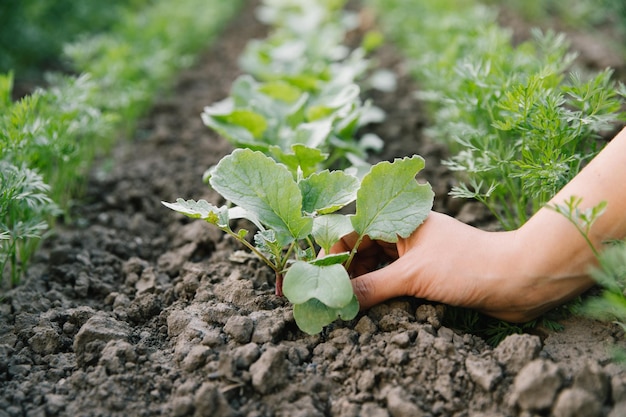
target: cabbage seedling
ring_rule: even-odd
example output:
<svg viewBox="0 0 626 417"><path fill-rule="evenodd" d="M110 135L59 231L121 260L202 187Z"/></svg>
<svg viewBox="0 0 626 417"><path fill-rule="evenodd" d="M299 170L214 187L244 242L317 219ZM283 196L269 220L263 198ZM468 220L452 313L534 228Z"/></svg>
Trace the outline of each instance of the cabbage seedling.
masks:
<svg viewBox="0 0 626 417"><path fill-rule="evenodd" d="M247 149L237 149L221 160L211 172L210 185L231 204L217 207L204 200L199 201L179 199L174 203L162 202L166 206L192 218L202 219L216 226L242 243L273 269L276 275L276 294L285 296L294 306L294 318L300 329L310 334L318 333L325 326L339 318L350 320L358 314L359 307L345 267L353 258L363 236L394 243L400 237L407 237L424 221L432 207L434 195L430 185L416 181L416 175L424 166L424 159L418 155L374 164L362 180L342 170L316 172L306 176L293 174L289 168L258 151ZM328 254L330 247L343 236L354 230L360 237L352 252L318 256L318 249L322 248ZM253 244L245 239L250 230L231 230L231 219L246 219L256 226ZM337 211L355 201L355 214L342 214Z"/></svg>

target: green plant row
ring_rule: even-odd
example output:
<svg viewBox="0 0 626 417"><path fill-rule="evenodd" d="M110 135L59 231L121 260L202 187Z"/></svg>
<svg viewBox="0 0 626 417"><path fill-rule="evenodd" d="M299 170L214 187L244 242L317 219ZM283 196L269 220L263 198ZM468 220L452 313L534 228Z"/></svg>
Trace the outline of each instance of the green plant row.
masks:
<svg viewBox="0 0 626 417"><path fill-rule="evenodd" d="M394 242L401 236L406 237L422 223L432 207L433 195L430 185L417 183L415 176L424 167L424 160L418 155L372 165L366 162L368 150L380 148L380 138L356 138L358 128L373 120L381 121L380 112L370 113L374 107L360 100L360 86L356 83L369 67L364 57L369 48L380 40L375 34L366 36L364 45L352 51L342 44L351 23L343 12L344 1L274 1L266 0L259 10L259 16L272 27L272 32L265 40L251 40L241 58L241 65L248 73L234 81L230 97L206 108L202 116L205 123L226 138L237 148L206 173L206 181L229 203L219 208L204 200L178 200L164 205L189 217L205 220L233 237L274 270L276 277L276 295L285 296L293 305L294 319L301 330L314 335L339 318L350 321L360 310L347 270L364 236ZM357 242L351 252L329 255L330 247L350 231L358 234ZM248 239L249 229L232 230L231 219L247 219L257 229L252 239ZM351 203L355 205L353 214L344 214ZM326 255L320 257L320 247Z"/></svg>
<svg viewBox="0 0 626 417"><path fill-rule="evenodd" d="M240 58L240 64L245 73L234 82L229 97L204 109L202 116L204 123L227 139L235 146L258 150L295 169L295 160L303 158L302 151L311 156L314 148L317 153L317 162L311 166L301 166L307 176L312 171L333 167L359 166L369 168L366 160L368 151L381 149L382 141L373 134L357 139L356 131L365 124L382 121L384 114L368 102L363 103L360 98L361 89L357 82L370 66L365 56L374 45L365 41L364 46L351 51L343 44L346 34L356 23L341 8L343 1L325 2L313 2L302 5L288 1L262 4L258 13L261 19L273 28L268 38L251 40Z"/></svg>
<svg viewBox="0 0 626 417"><path fill-rule="evenodd" d="M49 88L40 89L16 102L11 101L13 74L0 75L0 273L10 273L12 286L17 284L34 250L56 215L67 208L80 189L87 169L96 154L108 149L122 129L129 129L150 103L156 93L167 88L175 73L192 62L194 54L208 44L241 3L237 1L184 0L171 7L171 3L161 0L152 2L149 6L127 14L108 31L66 46L65 52L79 76L49 75Z"/></svg>
<svg viewBox="0 0 626 417"><path fill-rule="evenodd" d="M386 30L408 59L410 68L420 85L419 97L428 103L432 118L431 136L449 145L452 155L445 163L458 173L459 183L452 191L452 196L475 199L484 203L500 221L503 228L514 229L524 223L530 215L545 204L559 189L576 175L582 165L596 154L602 146L601 136L611 133L618 122L626 120L625 114L622 110L626 89L612 79L612 69L596 73L587 73L575 67L575 54L569 52L569 46L564 35L534 30L532 39L516 46L512 43L511 32L498 25L494 11L474 1L448 0L433 2L414 0L368 1L376 9Z"/></svg>
<svg viewBox="0 0 626 417"><path fill-rule="evenodd" d="M131 0L89 1L59 0L47 2L36 0L4 0L2 6L2 13L0 13L0 72L14 71L23 79L40 79L42 68L61 68L64 64L60 58L64 45L88 34L109 31L125 14L135 12L146 5L150 0Z"/></svg>
<svg viewBox="0 0 626 417"><path fill-rule="evenodd" d="M610 34L607 38L623 38L626 34L626 3L609 0L577 0L566 2L555 0L545 0L504 2L500 0L484 0L485 4L505 7L518 14L527 21L543 25L553 24L556 17L559 24L569 29L588 31L606 32ZM624 45L617 42L616 48L624 53Z"/></svg>

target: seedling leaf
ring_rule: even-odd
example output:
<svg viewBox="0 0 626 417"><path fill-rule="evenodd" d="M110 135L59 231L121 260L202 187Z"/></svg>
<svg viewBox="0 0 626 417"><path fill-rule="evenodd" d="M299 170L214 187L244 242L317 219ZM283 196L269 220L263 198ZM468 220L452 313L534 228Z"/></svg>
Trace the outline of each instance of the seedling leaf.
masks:
<svg viewBox="0 0 626 417"><path fill-rule="evenodd" d="M393 163L383 162L376 164L364 178L357 194L356 212L351 220L355 231L361 236L367 235L371 238L391 242L397 242L398 236L408 237L427 217L432 207L434 194L429 184L419 184L414 177L424 166L424 159L417 155L400 159L396 159Z"/></svg>
<svg viewBox="0 0 626 417"><path fill-rule="evenodd" d="M330 171L326 170L310 176L299 182L303 198L303 210L308 213L312 213L325 214L334 212L355 200L360 181L355 177L347 174L341 171Z"/></svg>
<svg viewBox="0 0 626 417"><path fill-rule="evenodd" d="M302 90L284 81L280 80L276 80L261 84L259 87L259 91L264 93L271 97L285 102L290 103L294 102L298 100L302 94Z"/></svg>
<svg viewBox="0 0 626 417"><path fill-rule="evenodd" d="M186 216L191 218L204 220L219 227L227 227L229 219L228 210L225 206L221 207L217 207L209 203L205 200L196 201L192 199L186 200L178 198L175 203L162 202L163 205Z"/></svg>
<svg viewBox="0 0 626 417"><path fill-rule="evenodd" d="M174 203L162 202L163 205L188 217L196 219L201 219L215 225L220 228L225 229L229 228L229 221L242 218L250 221L257 227L262 230L264 229L254 214L247 211L240 207L227 208L226 206L218 207L212 205L205 200L194 201L193 199L187 200L180 198Z"/></svg>
<svg viewBox="0 0 626 417"><path fill-rule="evenodd" d="M312 234L317 244L319 244L327 254L330 252L330 247L336 243L341 237L353 231L353 228L349 217L339 214L330 214L315 218L314 221Z"/></svg>
<svg viewBox="0 0 626 417"><path fill-rule="evenodd" d="M337 264L342 264L349 259L350 252L343 252L341 253L333 254L329 254L325 256L316 259L310 262L311 264L319 266L327 266Z"/></svg>
<svg viewBox="0 0 626 417"><path fill-rule="evenodd" d="M359 95L361 89L355 84L349 84L338 88L334 86L319 96L319 102L316 103L308 108L307 113L308 120L313 121L321 119L329 116L342 107L347 106L355 102Z"/></svg>
<svg viewBox="0 0 626 417"><path fill-rule="evenodd" d="M205 108L201 116L204 123L216 131L235 144L252 144L259 142L268 126L268 122L263 115L250 110L234 108L232 100L227 99Z"/></svg>
<svg viewBox="0 0 626 417"><path fill-rule="evenodd" d="M342 308L333 308L325 305L317 299L311 299L304 303L294 305L293 312L294 318L299 328L306 333L311 335L320 333L325 326L333 322L338 318L345 320L351 320L358 314L359 308L359 303L354 295L348 304Z"/></svg>
<svg viewBox="0 0 626 417"><path fill-rule="evenodd" d="M297 126L294 133L294 142L297 143L303 144L310 148L318 148L322 146L332 132L332 120L328 119L323 119L307 123L302 123Z"/></svg>
<svg viewBox="0 0 626 417"><path fill-rule="evenodd" d="M277 146L271 146L269 150L272 156L278 161L286 165L292 173L296 173L299 167L302 171L303 175L306 177L317 171L318 165L325 161L329 156L320 150L315 148L311 148L300 144L297 144L292 146L293 153L287 153Z"/></svg>
<svg viewBox="0 0 626 417"><path fill-rule="evenodd" d="M302 304L314 298L318 300L325 305L332 308L343 308L349 303L353 295L353 291L348 274L344 267L340 264L324 265L316 265L308 262L300 261L295 261L284 276L283 290L284 294L292 304Z"/></svg>
<svg viewBox="0 0 626 417"><path fill-rule="evenodd" d="M260 138L267 127L267 122L264 116L251 110L237 109L223 119L227 123L235 125L239 125L250 131L255 138Z"/></svg>
<svg viewBox="0 0 626 417"><path fill-rule="evenodd" d="M302 216L302 195L299 188L288 169L260 152L247 149L237 149L220 161L216 167L210 179L210 185L225 198L255 215L259 222L274 230L278 241L282 245L286 245L296 239L303 239L312 232L312 218Z"/></svg>

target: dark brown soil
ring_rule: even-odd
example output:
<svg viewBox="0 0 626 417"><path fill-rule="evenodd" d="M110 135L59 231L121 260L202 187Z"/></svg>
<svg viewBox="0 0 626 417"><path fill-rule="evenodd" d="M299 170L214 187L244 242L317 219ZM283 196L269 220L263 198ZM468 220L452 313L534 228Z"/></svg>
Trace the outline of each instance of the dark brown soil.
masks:
<svg viewBox="0 0 626 417"><path fill-rule="evenodd" d="M220 202L219 197L201 182L202 173L231 150L230 145L206 128L199 117L203 107L225 97L238 72L237 59L248 39L266 35L248 6L193 68L181 74L173 92L156 103L131 142L122 143L90 173L87 193L74 210L71 223L59 226L54 237L46 240L22 286L7 293L0 307L0 417L11 416L312 416L374 417L427 416L626 416L626 371L613 360L613 346L625 346L623 333L616 326L573 317L563 321L564 331L510 336L494 349L477 336L464 334L442 325L442 307L410 299L392 300L359 315L354 321L333 324L318 336L307 336L296 328L288 302L274 295L272 273L219 231L201 222L189 221L159 204L180 197ZM371 128L387 141L384 153L372 159L385 159L417 153L425 157L427 166L422 176L434 186L437 197L434 208L475 224L484 224L488 216L479 207L450 200L446 195L454 179L440 163L446 151L423 136L425 121L403 64L391 47L384 47L377 57L380 64L397 72L400 86L395 93L367 92L388 114L385 123Z"/></svg>

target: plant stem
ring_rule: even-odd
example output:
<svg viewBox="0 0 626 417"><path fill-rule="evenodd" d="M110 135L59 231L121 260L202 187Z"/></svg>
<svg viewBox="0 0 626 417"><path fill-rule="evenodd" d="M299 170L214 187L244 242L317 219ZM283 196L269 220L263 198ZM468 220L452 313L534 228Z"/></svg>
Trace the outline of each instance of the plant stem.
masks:
<svg viewBox="0 0 626 417"><path fill-rule="evenodd" d="M357 252L357 250L362 241L364 237L365 236L359 236L359 237L355 243L350 253L349 257L344 266L346 270L348 270L350 266L353 259Z"/></svg>
<svg viewBox="0 0 626 417"><path fill-rule="evenodd" d="M306 237L306 239L307 243L313 252L312 257L313 259L317 258L317 252L315 248L315 245L310 235Z"/></svg>
<svg viewBox="0 0 626 417"><path fill-rule="evenodd" d="M282 268L278 265L274 263L261 252L253 245L228 228L219 228L240 242L249 249L259 258L274 270L278 274Z"/></svg>
<svg viewBox="0 0 626 417"><path fill-rule="evenodd" d="M583 237L586 242L592 251L597 260L598 259L599 259L600 254L593 243L591 241L589 237L589 229L585 230L583 230L577 222L573 219L569 217L567 217L570 222L573 223L576 228Z"/></svg>
<svg viewBox="0 0 626 417"><path fill-rule="evenodd" d="M281 297L284 295L283 292L283 283L284 275L280 272L276 271L275 274L276 278L275 293L276 296Z"/></svg>

